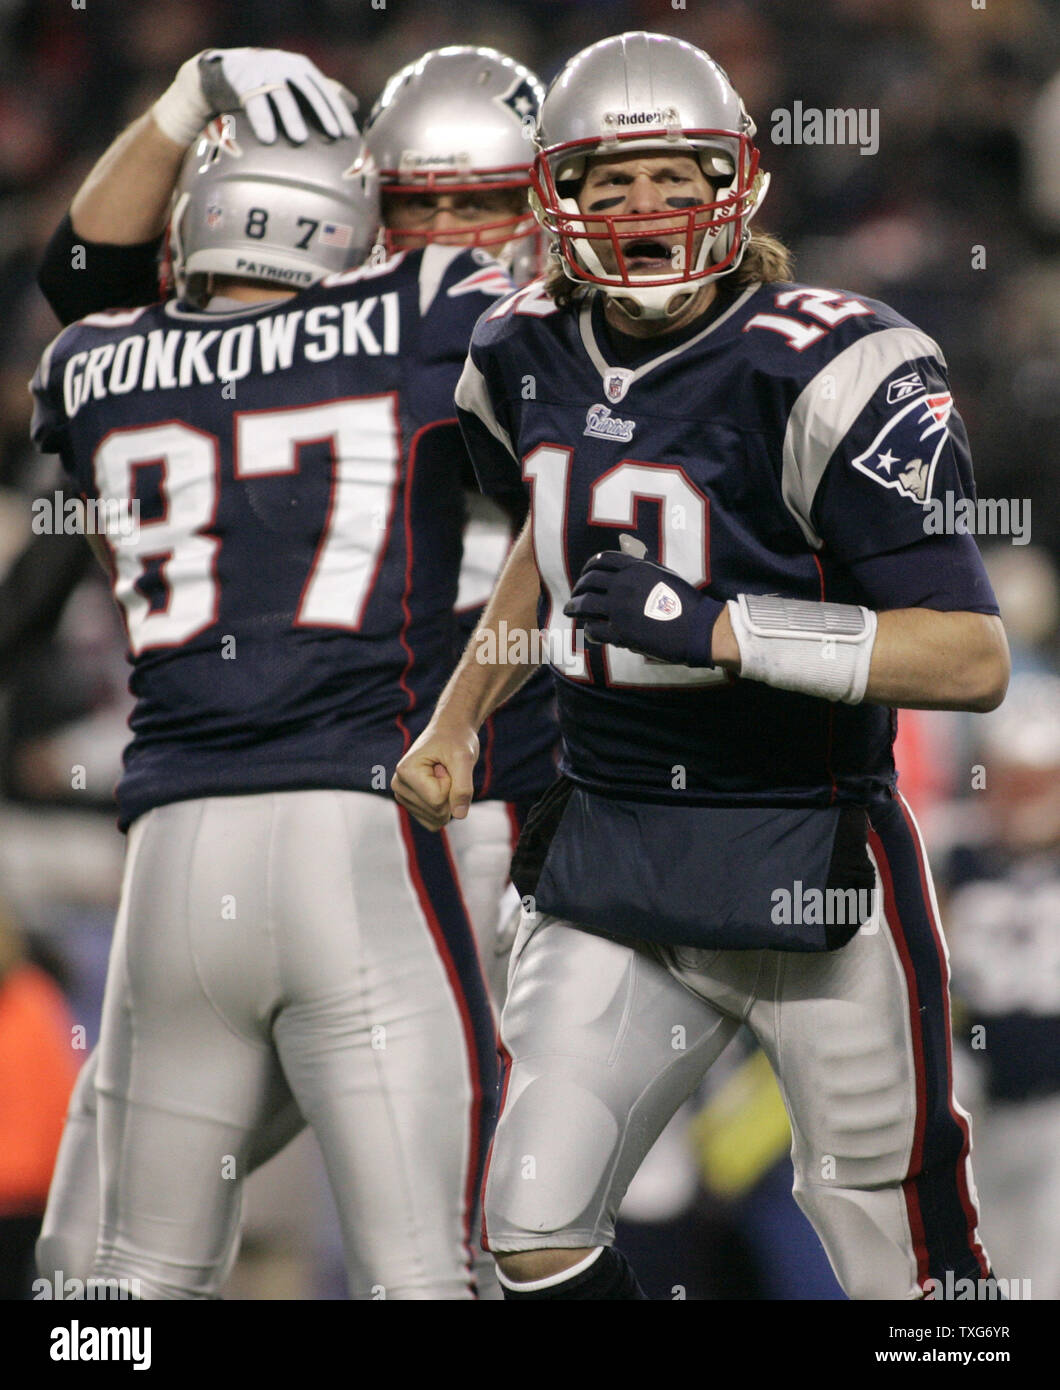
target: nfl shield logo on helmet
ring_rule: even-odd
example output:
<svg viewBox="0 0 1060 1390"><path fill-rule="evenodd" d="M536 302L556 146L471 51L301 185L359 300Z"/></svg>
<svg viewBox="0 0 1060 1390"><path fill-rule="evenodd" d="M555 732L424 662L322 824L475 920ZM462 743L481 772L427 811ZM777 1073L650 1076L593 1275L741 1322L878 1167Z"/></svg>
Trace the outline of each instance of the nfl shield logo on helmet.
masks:
<svg viewBox="0 0 1060 1390"><path fill-rule="evenodd" d="M614 403L621 401L627 392L634 376L634 372L630 369L614 368L608 370L603 377L604 390L608 400Z"/></svg>
<svg viewBox="0 0 1060 1390"><path fill-rule="evenodd" d="M207 228L214 231L222 222L224 217L224 211L222 206L215 202L208 202L205 208L204 217Z"/></svg>

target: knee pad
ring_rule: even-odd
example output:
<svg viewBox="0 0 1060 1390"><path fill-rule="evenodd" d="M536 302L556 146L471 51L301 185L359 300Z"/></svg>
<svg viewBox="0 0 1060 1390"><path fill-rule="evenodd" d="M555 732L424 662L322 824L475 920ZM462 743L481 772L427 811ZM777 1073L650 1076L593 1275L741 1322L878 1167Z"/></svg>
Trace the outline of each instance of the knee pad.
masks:
<svg viewBox="0 0 1060 1390"><path fill-rule="evenodd" d="M646 1299L628 1262L623 1255L612 1247L598 1247L592 1254L571 1269L539 1280L516 1284L506 1278L502 1270L497 1273L506 1299L626 1301Z"/></svg>

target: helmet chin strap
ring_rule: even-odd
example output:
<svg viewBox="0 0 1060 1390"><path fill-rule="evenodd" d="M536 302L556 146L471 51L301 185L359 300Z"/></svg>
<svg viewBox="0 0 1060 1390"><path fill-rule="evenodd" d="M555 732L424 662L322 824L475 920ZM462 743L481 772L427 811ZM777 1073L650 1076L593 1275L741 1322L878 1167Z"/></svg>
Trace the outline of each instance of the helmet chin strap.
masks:
<svg viewBox="0 0 1060 1390"><path fill-rule="evenodd" d="M614 287L600 286L612 303L629 318L636 321L669 319L677 316L686 306L690 299L696 295L705 282L698 282L692 285L683 285L676 290L669 286L651 286L632 291L628 286Z"/></svg>
<svg viewBox="0 0 1060 1390"><path fill-rule="evenodd" d="M174 284L178 297L184 298L187 279L185 271L185 255L181 233L181 228L185 211L190 200L190 194L185 192L176 200L171 212L169 228L170 232L170 255Z"/></svg>

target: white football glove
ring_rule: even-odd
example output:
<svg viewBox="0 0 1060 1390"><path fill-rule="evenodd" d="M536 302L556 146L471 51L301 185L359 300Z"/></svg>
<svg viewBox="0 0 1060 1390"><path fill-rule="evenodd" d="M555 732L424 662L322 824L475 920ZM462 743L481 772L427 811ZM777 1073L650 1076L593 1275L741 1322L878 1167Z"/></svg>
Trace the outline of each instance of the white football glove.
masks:
<svg viewBox="0 0 1060 1390"><path fill-rule="evenodd" d="M328 137L351 136L357 133L348 103L353 100L340 84L324 76L312 62L303 55L282 50L254 48L207 49L182 64L173 83L150 110L161 132L178 144L189 145L214 114L244 109L256 136L264 143L273 143L277 134L277 116L284 134L295 143L303 143L309 135L295 92L308 104Z"/></svg>

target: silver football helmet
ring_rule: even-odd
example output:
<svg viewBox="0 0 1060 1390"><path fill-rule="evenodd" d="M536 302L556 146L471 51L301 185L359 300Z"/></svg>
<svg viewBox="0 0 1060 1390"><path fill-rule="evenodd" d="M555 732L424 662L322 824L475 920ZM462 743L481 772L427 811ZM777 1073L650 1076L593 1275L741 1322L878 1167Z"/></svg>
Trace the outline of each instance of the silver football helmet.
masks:
<svg viewBox="0 0 1060 1390"><path fill-rule="evenodd" d="M664 35L630 32L595 43L572 58L551 84L541 107L530 200L569 278L598 285L633 317L671 317L702 284L736 270L750 236L748 224L765 194L769 178L758 170L759 153L752 142L756 128L722 68L704 52L684 41ZM583 214L576 199L591 158L616 158L635 153L693 156L715 191L715 200L687 206L677 199L672 210L646 214ZM634 243L642 243L648 259L669 260L673 269L639 273L627 263ZM605 243L612 249L615 269L606 270L596 248Z"/></svg>
<svg viewBox="0 0 1060 1390"><path fill-rule="evenodd" d="M276 282L301 290L329 274L353 268L364 260L377 238L380 219L378 177L360 135L331 139L312 131L304 144L295 146L282 139L267 145L258 140L245 116L226 113L213 118L186 156L176 187L168 237L172 274L178 294L194 303L201 303L207 274L215 274Z"/></svg>
<svg viewBox="0 0 1060 1390"><path fill-rule="evenodd" d="M365 128L366 145L379 170L383 193L408 198L425 193L472 193L487 188L494 191L529 189L534 127L544 90L537 76L511 58L487 47L451 46L429 52L391 77L372 110ZM387 229L383 235L389 252L432 241L488 247L520 283L539 274L543 244L534 216L520 199L511 213L467 229L467 233Z"/></svg>

